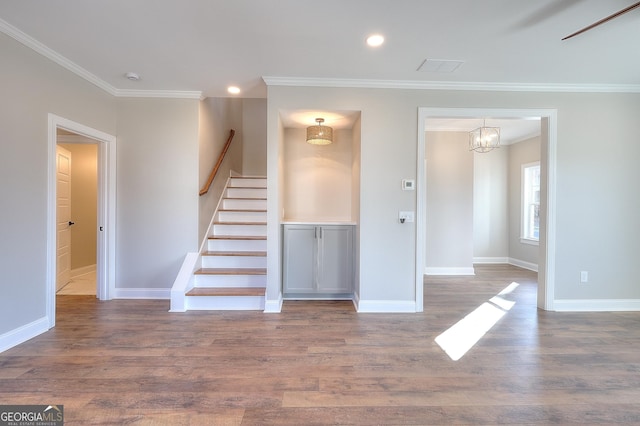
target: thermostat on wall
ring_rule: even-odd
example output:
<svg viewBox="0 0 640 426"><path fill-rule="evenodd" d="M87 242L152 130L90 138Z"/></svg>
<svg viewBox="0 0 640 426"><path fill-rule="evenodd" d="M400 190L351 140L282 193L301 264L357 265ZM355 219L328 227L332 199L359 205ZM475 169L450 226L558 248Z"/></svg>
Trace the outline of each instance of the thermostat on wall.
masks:
<svg viewBox="0 0 640 426"><path fill-rule="evenodd" d="M415 180L409 179L403 179L402 182L402 189L405 190L414 190L415 188Z"/></svg>

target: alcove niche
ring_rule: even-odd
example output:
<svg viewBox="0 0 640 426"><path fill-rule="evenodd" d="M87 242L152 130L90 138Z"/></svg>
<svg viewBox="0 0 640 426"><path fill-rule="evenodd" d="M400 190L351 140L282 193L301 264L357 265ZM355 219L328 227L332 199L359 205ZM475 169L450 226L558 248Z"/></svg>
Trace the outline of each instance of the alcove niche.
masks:
<svg viewBox="0 0 640 426"><path fill-rule="evenodd" d="M281 222L333 223L353 224L357 225L359 216L361 123L359 111L296 110L281 112L283 131L282 175L283 183L282 215ZM333 143L326 145L312 145L306 142L306 127L316 124L315 118L323 118L326 126L333 128Z"/></svg>
<svg viewBox="0 0 640 426"><path fill-rule="evenodd" d="M298 110L281 112L282 146L280 158L280 180L282 189L280 222L282 226L283 250L282 254L283 276L282 290L285 299L346 299L356 301L359 296L359 245L361 131L361 115L359 111ZM332 144L314 145L306 142L307 127L317 125L316 118L324 119L322 125L333 128Z"/></svg>

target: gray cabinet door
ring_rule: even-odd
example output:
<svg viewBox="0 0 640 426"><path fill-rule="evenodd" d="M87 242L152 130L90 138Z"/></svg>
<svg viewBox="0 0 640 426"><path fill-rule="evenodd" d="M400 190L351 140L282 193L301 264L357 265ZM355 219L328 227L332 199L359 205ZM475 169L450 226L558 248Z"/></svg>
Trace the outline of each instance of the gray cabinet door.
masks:
<svg viewBox="0 0 640 426"><path fill-rule="evenodd" d="M284 236L283 247L284 251L283 266L283 289L284 293L311 293L316 292L317 250L317 231L316 226L310 225L286 225L284 229Z"/></svg>
<svg viewBox="0 0 640 426"><path fill-rule="evenodd" d="M338 225L320 226L319 237L317 240L318 246L318 263L319 267L317 276L318 292L323 293L351 293L352 289L353 275L352 271L353 255L353 237L352 226Z"/></svg>

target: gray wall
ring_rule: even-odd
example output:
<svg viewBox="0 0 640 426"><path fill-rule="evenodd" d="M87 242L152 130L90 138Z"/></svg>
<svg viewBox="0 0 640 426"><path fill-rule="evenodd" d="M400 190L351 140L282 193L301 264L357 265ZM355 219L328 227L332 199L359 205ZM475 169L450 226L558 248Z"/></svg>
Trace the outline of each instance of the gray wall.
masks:
<svg viewBox="0 0 640 426"><path fill-rule="evenodd" d="M509 244L509 257L513 259L537 265L539 260L539 246L520 242L521 230L522 204L522 182L521 169L522 165L540 160L540 137L535 137L509 146Z"/></svg>
<svg viewBox="0 0 640 426"><path fill-rule="evenodd" d="M243 175L252 176L266 176L267 172L266 167L266 150L267 108L267 104L266 99L243 99L242 104L242 122L243 138L242 171Z"/></svg>
<svg viewBox="0 0 640 426"><path fill-rule="evenodd" d="M270 202L277 206L281 188L277 185L281 146L277 111L298 109L361 110L362 114L360 257L361 299L408 301L414 300L415 276L415 226L410 224L399 225L397 219L398 209L416 209L415 193L400 190L401 178L416 177L417 111L418 107L533 108L555 108L558 112L556 211L555 299L640 299L640 290L633 265L640 248L640 241L633 231L640 215L640 191L629 190L629 186L640 180L640 169L636 164L640 154L640 146L637 142L640 126L637 114L640 109L640 94L598 93L553 93L337 88L270 86L268 92L268 162L270 182L276 183L269 191ZM279 269L278 239L274 238L270 244L269 268ZM276 272L269 272L270 303L279 276ZM277 236L277 216L269 215L270 235ZM586 285L579 282L579 270L590 270L590 282Z"/></svg>
<svg viewBox="0 0 640 426"><path fill-rule="evenodd" d="M182 99L124 99L118 99L117 203L117 217L116 290L132 288L170 289L187 252L197 251L198 195L198 100Z"/></svg>
<svg viewBox="0 0 640 426"><path fill-rule="evenodd" d="M508 161L510 146L506 145L486 153L473 153L473 196L473 239L474 245L473 254L475 260L488 262L495 260L504 260L509 257L509 236L508 193L507 189L508 183Z"/></svg>
<svg viewBox="0 0 640 426"><path fill-rule="evenodd" d="M474 156L468 150L468 132L426 132L426 206L426 233L428 237L425 249L425 267L429 274L448 273L455 269L462 273L470 273L473 268L474 244L473 218Z"/></svg>
<svg viewBox="0 0 640 426"><path fill-rule="evenodd" d="M0 33L0 125L0 138L3 151L0 157L0 196L3 201L2 219L0 223L0 270L2 274L0 286L0 336L8 332L33 323L46 317L47 218L48 112L111 134L116 134L116 102L112 96L5 35Z"/></svg>
<svg viewBox="0 0 640 426"><path fill-rule="evenodd" d="M198 197L198 240L200 244L205 237L209 225L218 202L231 171L242 173L243 132L242 127L242 100L233 98L208 98L200 102L199 109L198 188L202 188L205 184L222 151L232 129L236 131L231 145L214 181L211 186L208 193Z"/></svg>

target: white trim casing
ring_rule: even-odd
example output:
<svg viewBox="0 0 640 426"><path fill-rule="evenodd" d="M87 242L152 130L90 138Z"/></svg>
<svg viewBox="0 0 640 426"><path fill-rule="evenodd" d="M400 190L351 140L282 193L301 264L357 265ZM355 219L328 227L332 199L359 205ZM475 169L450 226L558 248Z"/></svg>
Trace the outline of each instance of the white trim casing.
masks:
<svg viewBox="0 0 640 426"><path fill-rule="evenodd" d="M539 301L539 307L546 310L553 310L554 306L555 283L556 229L556 178L557 116L557 109L483 108L442 108L418 107L418 147L417 151L418 159L417 180L418 194L417 198L416 239L417 248L425 247L426 237L425 233L426 213L426 196L421 196L420 192L426 192L422 187L426 182L426 160L423 160L425 151L426 138L425 133L425 120L431 117L436 118L459 118L496 117L509 118L540 117L547 122L548 138L546 149L547 184L546 205L546 245L544 255L544 282L539 284L539 294L544 296L543 300ZM425 264L424 251L416 249L416 271L425 271ZM421 277L416 272L416 297L418 293L418 287L423 286ZM423 304L422 300L416 299L416 304Z"/></svg>
<svg viewBox="0 0 640 426"><path fill-rule="evenodd" d="M46 313L50 327L55 326L56 260L57 251L56 244L56 160L57 128L63 129L78 134L98 143L98 195L97 268L96 276L98 285L98 292L97 297L101 300L111 300L115 287L116 225L116 137L53 114L48 113L48 163L47 208L47 254L46 275L47 307Z"/></svg>

